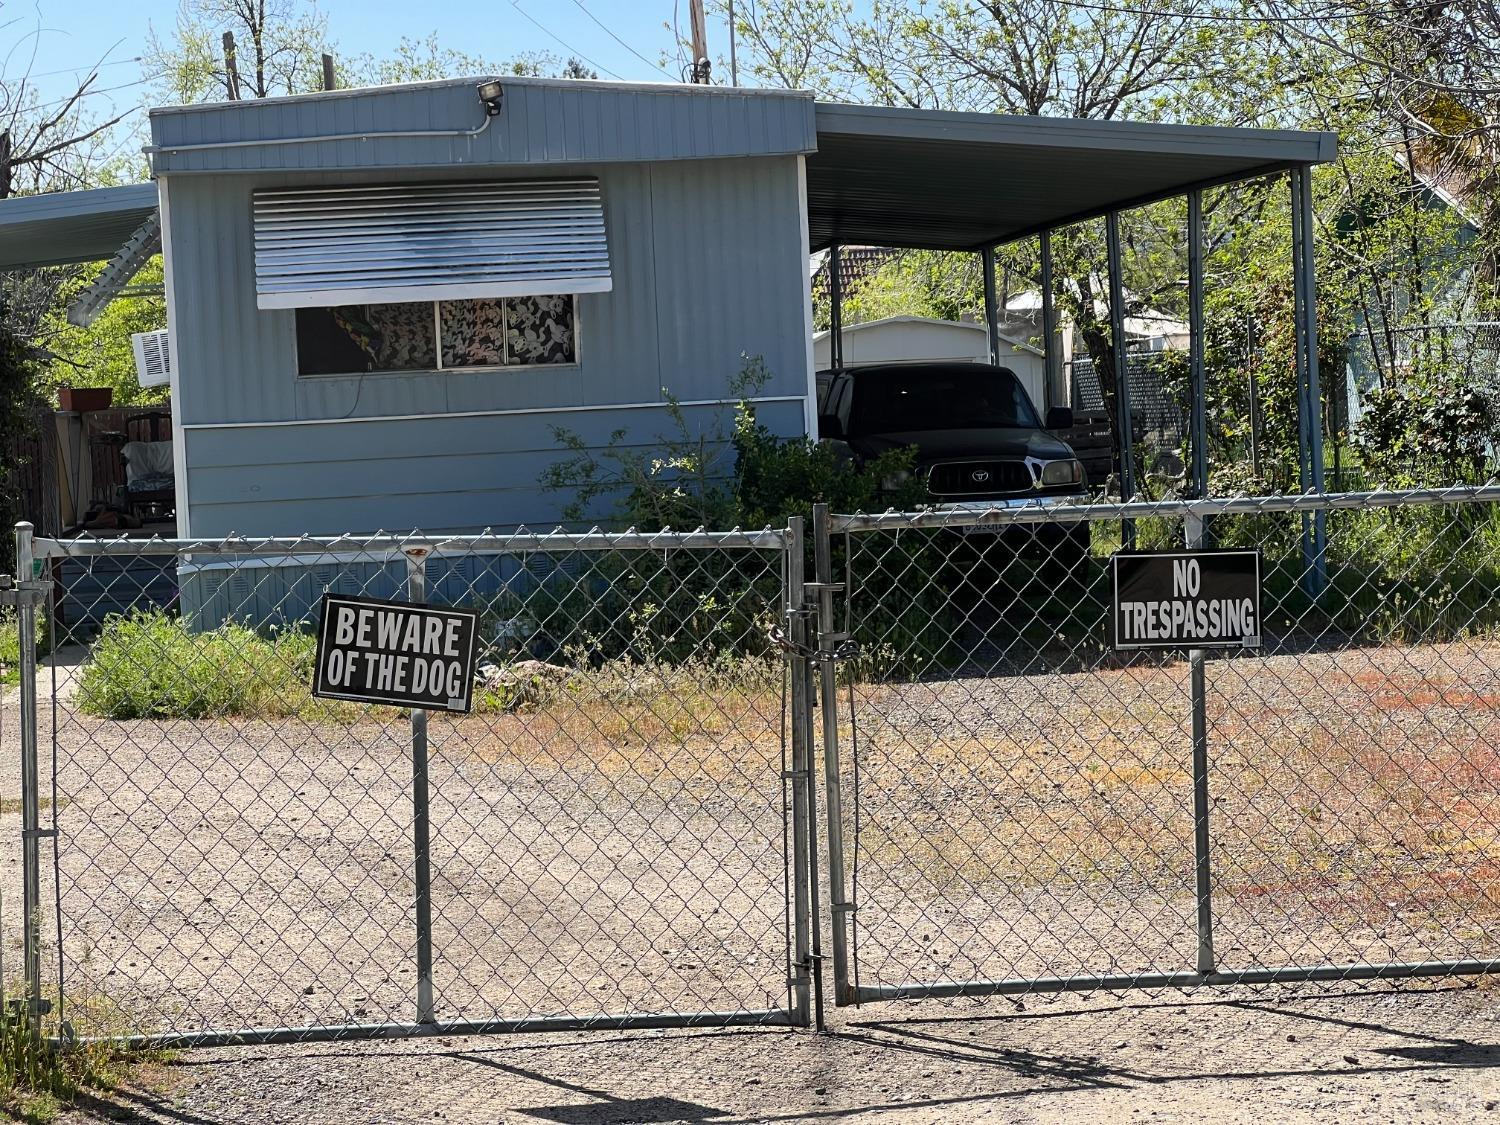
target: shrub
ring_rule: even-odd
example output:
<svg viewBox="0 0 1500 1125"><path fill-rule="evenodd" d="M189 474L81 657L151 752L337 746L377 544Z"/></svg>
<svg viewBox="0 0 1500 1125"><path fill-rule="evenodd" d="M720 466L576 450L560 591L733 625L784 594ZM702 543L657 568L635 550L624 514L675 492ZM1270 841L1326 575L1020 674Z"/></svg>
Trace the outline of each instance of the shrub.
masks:
<svg viewBox="0 0 1500 1125"><path fill-rule="evenodd" d="M727 388L738 399L730 425L720 411L706 428L695 430L676 399L668 394L665 407L675 429L646 450L626 443L626 431L616 431L603 449L596 452L575 432L554 427L554 437L572 455L544 470L539 481L545 489L573 493L563 515L580 521L601 497L615 499L615 517L607 523L645 530L782 526L789 515L810 516L813 503L825 502L838 511L908 509L922 502L925 493L911 477L912 450L893 450L857 466L834 447L807 436L779 437L757 420L752 398L770 379L761 358L745 356L745 366Z"/></svg>
<svg viewBox="0 0 1500 1125"><path fill-rule="evenodd" d="M314 657L314 637L300 632L275 633L266 638L241 625L227 624L208 632L190 632L181 620L157 610L107 618L81 675L77 699L82 711L113 719L162 718L205 718L248 714L275 716L301 713L312 702L309 689Z"/></svg>
<svg viewBox="0 0 1500 1125"><path fill-rule="evenodd" d="M19 682L21 653L18 620L13 610L0 612L0 686L9 686ZM51 640L46 615L39 610L36 615L35 632L35 655L39 659L50 652Z"/></svg>

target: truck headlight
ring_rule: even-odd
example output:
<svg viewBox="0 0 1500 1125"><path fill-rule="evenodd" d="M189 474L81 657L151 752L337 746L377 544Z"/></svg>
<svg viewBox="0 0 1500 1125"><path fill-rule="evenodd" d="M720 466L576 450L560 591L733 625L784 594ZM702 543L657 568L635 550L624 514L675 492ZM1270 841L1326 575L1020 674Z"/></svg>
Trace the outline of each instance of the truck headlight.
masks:
<svg viewBox="0 0 1500 1125"><path fill-rule="evenodd" d="M1045 486L1081 484L1083 479L1083 471L1081 463L1076 460L1059 460L1047 462L1043 465L1041 473L1041 483Z"/></svg>

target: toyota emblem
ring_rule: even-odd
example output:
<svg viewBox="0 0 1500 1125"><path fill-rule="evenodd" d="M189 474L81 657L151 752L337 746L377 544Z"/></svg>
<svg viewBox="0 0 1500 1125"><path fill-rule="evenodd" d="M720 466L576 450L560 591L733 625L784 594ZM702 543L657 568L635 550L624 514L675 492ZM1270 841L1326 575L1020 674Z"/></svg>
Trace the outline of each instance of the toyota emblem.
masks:
<svg viewBox="0 0 1500 1125"><path fill-rule="evenodd" d="M971 472L971 479L974 483L981 484L988 482L991 476L990 471L981 469Z"/></svg>

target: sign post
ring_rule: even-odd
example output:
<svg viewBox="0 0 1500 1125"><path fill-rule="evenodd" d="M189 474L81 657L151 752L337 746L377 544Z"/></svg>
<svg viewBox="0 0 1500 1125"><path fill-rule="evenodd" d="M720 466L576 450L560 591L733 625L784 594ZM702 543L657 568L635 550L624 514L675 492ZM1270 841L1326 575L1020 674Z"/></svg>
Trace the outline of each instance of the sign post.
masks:
<svg viewBox="0 0 1500 1125"><path fill-rule="evenodd" d="M1205 661L1208 648L1247 649L1260 647L1262 631L1260 553L1255 550L1205 550L1205 517L1190 511L1185 518L1185 552L1118 552L1112 557L1113 591L1111 634L1116 650L1189 649L1194 827L1197 971L1204 974L1215 972L1211 884L1209 813L1210 805Z"/></svg>
<svg viewBox="0 0 1500 1125"><path fill-rule="evenodd" d="M413 826L417 981L416 1022L435 1023L432 934L428 709L465 713L472 709L473 674L478 637L478 614L473 611L424 604L426 546L405 549L407 603L325 593L317 640L313 693L317 697L408 707L411 718Z"/></svg>
<svg viewBox="0 0 1500 1125"><path fill-rule="evenodd" d="M430 842L430 806L427 713L425 708L413 706L410 711L413 780L414 908L416 931L416 1023L435 1023L431 904ZM420 603L425 596L425 549L411 549L406 552L408 597L414 603ZM472 692L472 650L474 637L471 633L469 670L465 686L466 693ZM467 693L464 701L470 703Z"/></svg>
<svg viewBox="0 0 1500 1125"><path fill-rule="evenodd" d="M1190 689L1192 720L1192 771L1194 818L1196 929L1198 944L1196 966L1199 973L1212 973L1215 968L1211 893L1210 840L1209 824L1210 806L1208 770L1205 649L1195 646L1190 652ZM1185 519L1185 542L1190 551L1204 548L1205 533L1204 517L1191 512ZM1256 560L1257 577L1256 586L1255 628L1259 630L1258 577L1258 554Z"/></svg>

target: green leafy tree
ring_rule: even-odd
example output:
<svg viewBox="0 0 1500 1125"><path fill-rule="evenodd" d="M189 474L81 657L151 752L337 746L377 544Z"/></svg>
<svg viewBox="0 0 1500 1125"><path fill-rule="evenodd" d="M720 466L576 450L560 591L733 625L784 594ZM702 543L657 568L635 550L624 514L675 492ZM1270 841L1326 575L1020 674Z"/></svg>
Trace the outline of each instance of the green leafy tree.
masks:
<svg viewBox="0 0 1500 1125"><path fill-rule="evenodd" d="M142 405L165 401L170 391L166 386L142 388L138 382L131 335L166 328L166 309L163 295L143 295L118 298L105 307L91 326L83 329L67 322L66 307L94 281L103 267L99 265L79 274L60 290L59 300L50 311L41 342L51 357L47 370L48 381L55 386L106 386L113 389L115 404ZM135 287L160 290L164 280L162 259L156 256L142 268L131 284Z"/></svg>
<svg viewBox="0 0 1500 1125"><path fill-rule="evenodd" d="M0 297L0 529L6 529L0 536L0 573L11 572L14 560L14 543L8 529L28 514L20 510L20 478L25 466L21 463L23 440L30 434L39 404L36 393L40 365L35 349L10 327L5 301Z"/></svg>

